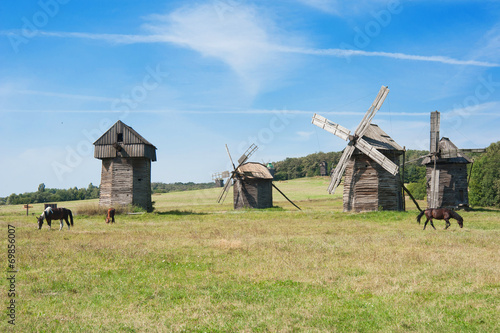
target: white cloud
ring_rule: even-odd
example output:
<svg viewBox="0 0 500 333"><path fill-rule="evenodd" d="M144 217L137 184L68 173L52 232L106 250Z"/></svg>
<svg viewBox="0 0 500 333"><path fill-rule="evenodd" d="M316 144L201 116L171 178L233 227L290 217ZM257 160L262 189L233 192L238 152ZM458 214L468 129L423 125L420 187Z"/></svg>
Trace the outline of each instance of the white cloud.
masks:
<svg viewBox="0 0 500 333"><path fill-rule="evenodd" d="M302 131L301 131L296 132L296 133L299 139L305 141L309 139L311 135L312 135L316 132L312 131L310 132Z"/></svg>
<svg viewBox="0 0 500 333"><path fill-rule="evenodd" d="M265 83L277 76L284 59L277 57L281 54L272 46L281 41L281 37L276 31L271 21L265 19L263 14L254 7L237 3L232 6L220 7L219 3L215 2L210 4L186 6L167 15L155 15L149 17L150 23L144 25L143 28L157 36L165 36L165 40L168 40L178 45L189 48L198 52L204 56L216 58L224 62L242 78L250 93L257 93Z"/></svg>

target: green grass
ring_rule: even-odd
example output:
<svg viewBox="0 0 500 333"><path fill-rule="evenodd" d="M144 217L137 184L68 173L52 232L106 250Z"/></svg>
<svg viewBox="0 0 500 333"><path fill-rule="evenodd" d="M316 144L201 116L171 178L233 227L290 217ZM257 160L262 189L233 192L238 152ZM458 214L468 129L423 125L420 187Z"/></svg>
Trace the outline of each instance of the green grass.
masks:
<svg viewBox="0 0 500 333"><path fill-rule="evenodd" d="M237 331L394 332L499 332L500 284L499 246L500 212L493 210L460 212L465 220L463 230L454 221L448 230L443 230L445 222L435 222L437 230L424 230L414 221L418 211L401 212L341 213L341 195L328 196L325 192L328 181L322 177L277 183L278 187L301 207L300 212L275 192L275 204L279 209L232 211L230 196L223 205L214 204L219 189L153 195L156 212L139 215L118 215L116 225L104 224L104 216L76 215L74 229L58 232L58 228L37 230L34 216L26 217L22 206L0 206L0 223L4 234L1 238L5 266L7 259L7 224L16 225L17 264L16 331L65 332L233 332ZM3 278L0 292L4 310L7 304L7 281ZM0 317L0 332L10 328L5 312ZM86 202L65 202L58 205L75 210ZM35 204L33 211L40 215L43 206Z"/></svg>

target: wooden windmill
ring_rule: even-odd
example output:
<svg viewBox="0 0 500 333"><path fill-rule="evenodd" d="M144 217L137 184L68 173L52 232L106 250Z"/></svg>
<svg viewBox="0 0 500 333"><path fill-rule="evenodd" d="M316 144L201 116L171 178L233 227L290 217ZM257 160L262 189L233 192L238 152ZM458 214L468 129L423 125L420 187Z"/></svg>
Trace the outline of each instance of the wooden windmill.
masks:
<svg viewBox="0 0 500 333"><path fill-rule="evenodd" d="M427 200L429 208L450 207L468 207L468 183L467 164L473 162L463 153L468 152L484 152L484 149L458 149L456 145L452 143L450 139L445 137L439 139L440 135L440 113L437 111L431 112L430 123L430 154L423 159L422 164L426 166L427 186Z"/></svg>
<svg viewBox="0 0 500 333"><path fill-rule="evenodd" d="M231 186L234 181L233 196L234 209L247 208L260 208L258 209L270 208L273 206L272 187L276 188L286 199L296 207L300 209L283 194L273 183L273 177L268 169L264 164L252 162L247 162L248 158L259 148L253 143L239 159L237 168L235 165L226 144L226 149L234 171L225 171L221 173L221 178L227 178L224 186L217 200L218 204L224 201Z"/></svg>
<svg viewBox="0 0 500 333"><path fill-rule="evenodd" d="M382 86L375 100L352 135L349 130L317 114L313 116L312 123L349 142L331 176L331 180L328 190L330 194L334 193L340 182L344 172L346 172L343 199L344 211L372 211L381 208L385 210L403 210L403 203L402 188L399 173L399 156L405 151L378 126L370 123L383 103L389 91L388 87Z"/></svg>
<svg viewBox="0 0 500 333"><path fill-rule="evenodd" d="M151 191L151 162L156 160L156 147L149 142L138 133L131 127L118 120L115 124L98 139L94 143L95 148L94 157L102 160L100 192L100 199L99 204L103 206L109 207L117 205L135 205L150 211L152 210Z"/></svg>

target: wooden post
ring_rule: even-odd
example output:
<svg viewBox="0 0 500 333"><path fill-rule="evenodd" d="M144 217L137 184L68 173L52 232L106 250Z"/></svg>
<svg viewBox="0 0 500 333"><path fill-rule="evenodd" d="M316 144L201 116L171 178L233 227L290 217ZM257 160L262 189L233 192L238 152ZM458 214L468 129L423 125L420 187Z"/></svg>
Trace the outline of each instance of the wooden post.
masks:
<svg viewBox="0 0 500 333"><path fill-rule="evenodd" d="M30 208L34 207L28 204L25 204L24 207L26 210L26 216L28 216L29 212L29 208Z"/></svg>
<svg viewBox="0 0 500 333"><path fill-rule="evenodd" d="M403 155L402 172L402 179L401 181L402 185L402 189L403 205L403 211L406 211L406 203L404 191L403 186L404 188L405 170L405 158L406 148L404 145L403 150Z"/></svg>

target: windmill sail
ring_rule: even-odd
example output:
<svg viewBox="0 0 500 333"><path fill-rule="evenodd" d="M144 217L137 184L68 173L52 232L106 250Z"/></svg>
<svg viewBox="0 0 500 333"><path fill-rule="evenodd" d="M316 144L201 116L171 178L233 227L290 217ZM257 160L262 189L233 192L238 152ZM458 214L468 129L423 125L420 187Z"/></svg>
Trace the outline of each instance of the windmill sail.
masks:
<svg viewBox="0 0 500 333"><path fill-rule="evenodd" d="M238 164L240 165L246 162L249 158L258 148L255 144L252 144L247 150L238 160Z"/></svg>
<svg viewBox="0 0 500 333"><path fill-rule="evenodd" d="M439 149L438 144L439 146L439 140L440 118L440 113L437 111L433 111L435 112L431 112L430 127L430 153L434 155L438 153Z"/></svg>
<svg viewBox="0 0 500 333"><path fill-rule="evenodd" d="M357 148L381 166L390 173L395 176L398 172L398 166L372 146L367 142L361 138L356 141L355 146Z"/></svg>
<svg viewBox="0 0 500 333"><path fill-rule="evenodd" d="M431 170L430 191L430 208L436 208L440 207L439 196L440 191L439 190L439 174L440 174L439 170L434 167L432 171Z"/></svg>
<svg viewBox="0 0 500 333"><path fill-rule="evenodd" d="M331 181L327 191L331 194L334 193L339 184L347 166L347 163L351 157L356 147L362 152L379 164L386 170L393 175L397 174L399 169L398 166L385 156L369 143L362 139L362 138L370 127L373 118L384 102L389 92L388 87L382 85L375 99L356 129L352 137L349 130L315 113L312 120L313 124L347 141L351 140L345 149L331 177Z"/></svg>
<svg viewBox="0 0 500 333"><path fill-rule="evenodd" d="M355 136L361 137L364 135L377 111L379 110L386 98L389 92L388 86L382 86L377 96L371 106L366 113L364 117L358 126L355 132Z"/></svg>

